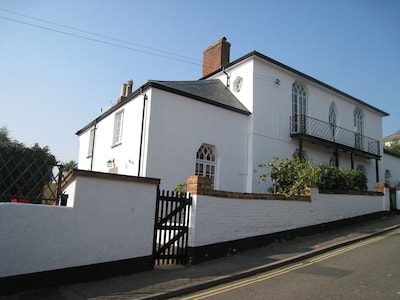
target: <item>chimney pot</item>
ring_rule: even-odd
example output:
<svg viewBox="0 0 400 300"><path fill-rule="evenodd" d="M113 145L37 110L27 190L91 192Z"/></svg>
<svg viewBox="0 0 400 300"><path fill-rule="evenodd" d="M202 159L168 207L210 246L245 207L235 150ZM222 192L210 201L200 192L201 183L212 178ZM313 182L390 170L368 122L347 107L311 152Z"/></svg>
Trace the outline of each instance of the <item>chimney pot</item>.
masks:
<svg viewBox="0 0 400 300"><path fill-rule="evenodd" d="M231 44L227 40L225 36L218 41L204 50L203 55L203 77L221 68L226 65L230 63L230 48Z"/></svg>
<svg viewBox="0 0 400 300"><path fill-rule="evenodd" d="M126 96L126 87L127 87L126 83L123 83L121 86L121 91L120 96Z"/></svg>
<svg viewBox="0 0 400 300"><path fill-rule="evenodd" d="M133 81L134 80L130 79L127 81L127 85L126 96L128 96L132 93Z"/></svg>
<svg viewBox="0 0 400 300"><path fill-rule="evenodd" d="M117 103L120 103L126 96L127 85L128 84L124 83L121 85L121 89L120 96L118 98Z"/></svg>

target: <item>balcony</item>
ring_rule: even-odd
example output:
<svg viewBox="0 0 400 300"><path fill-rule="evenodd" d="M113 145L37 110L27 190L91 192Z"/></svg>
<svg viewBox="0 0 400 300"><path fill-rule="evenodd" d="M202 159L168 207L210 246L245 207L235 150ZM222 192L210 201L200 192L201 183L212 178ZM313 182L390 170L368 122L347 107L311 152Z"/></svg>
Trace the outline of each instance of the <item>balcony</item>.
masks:
<svg viewBox="0 0 400 300"><path fill-rule="evenodd" d="M326 145L326 146L357 154L367 158L380 159L380 141L368 137L350 130L342 128L314 118L304 115L295 115L290 117L290 137L298 137L311 142Z"/></svg>

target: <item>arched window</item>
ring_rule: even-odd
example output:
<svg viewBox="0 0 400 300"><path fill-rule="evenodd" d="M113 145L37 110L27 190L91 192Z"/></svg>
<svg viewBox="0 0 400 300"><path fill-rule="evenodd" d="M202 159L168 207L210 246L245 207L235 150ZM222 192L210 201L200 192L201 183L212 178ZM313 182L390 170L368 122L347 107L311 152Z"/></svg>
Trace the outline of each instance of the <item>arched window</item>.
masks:
<svg viewBox="0 0 400 300"><path fill-rule="evenodd" d="M296 82L292 84L292 115L306 115L306 106L307 96L304 87L300 84Z"/></svg>
<svg viewBox="0 0 400 300"><path fill-rule="evenodd" d="M204 144L202 145L201 145L197 152L196 157L196 162L195 175L207 177L211 177L213 185L214 185L215 176L216 172L216 159L215 150L213 146L205 144Z"/></svg>
<svg viewBox="0 0 400 300"><path fill-rule="evenodd" d="M363 117L362 112L360 109L356 108L354 111L354 122L355 142L355 147L358 149L362 149L363 147L363 142L362 138L363 134Z"/></svg>
<svg viewBox="0 0 400 300"><path fill-rule="evenodd" d="M336 108L334 102L332 102L329 108L329 118L328 116L329 125L332 135L333 140L335 140L335 136L336 126L337 125L336 120Z"/></svg>
<svg viewBox="0 0 400 300"><path fill-rule="evenodd" d="M292 86L292 131L296 133L305 133L306 129L306 102L307 98L305 90L303 86L295 81Z"/></svg>
<svg viewBox="0 0 400 300"><path fill-rule="evenodd" d="M335 104L332 102L329 109L329 123L331 126L335 126L337 125L336 122L336 111Z"/></svg>

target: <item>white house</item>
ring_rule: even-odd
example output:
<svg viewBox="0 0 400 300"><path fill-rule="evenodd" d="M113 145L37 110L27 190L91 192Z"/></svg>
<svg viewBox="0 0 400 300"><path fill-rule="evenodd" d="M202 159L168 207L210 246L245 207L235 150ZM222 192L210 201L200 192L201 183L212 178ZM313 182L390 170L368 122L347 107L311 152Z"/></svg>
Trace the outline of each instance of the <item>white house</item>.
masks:
<svg viewBox="0 0 400 300"><path fill-rule="evenodd" d="M384 170L379 164L383 154L382 141L382 119L387 113L318 80L255 51L249 53L230 63L230 45L224 37L204 51L203 78L193 81L149 81L133 92L131 81L123 85L118 103L78 131L80 146L78 167L81 169L160 178L162 188L171 189L191 175L200 175L212 177L215 189L243 192L260 192L261 188L253 171L259 163L268 162L272 157L289 158L299 156L311 159L316 163L330 163L346 169L359 168L368 176L368 189L373 189L376 182L384 180Z"/></svg>
<svg viewBox="0 0 400 300"><path fill-rule="evenodd" d="M389 185L389 187L394 188L397 186L400 188L400 155L393 150L393 147L399 145L400 131L398 131L388 136L383 138L384 150L384 158L383 163L385 171L385 183Z"/></svg>
<svg viewBox="0 0 400 300"><path fill-rule="evenodd" d="M384 146L389 147L400 143L400 130L390 135L383 138L383 140Z"/></svg>

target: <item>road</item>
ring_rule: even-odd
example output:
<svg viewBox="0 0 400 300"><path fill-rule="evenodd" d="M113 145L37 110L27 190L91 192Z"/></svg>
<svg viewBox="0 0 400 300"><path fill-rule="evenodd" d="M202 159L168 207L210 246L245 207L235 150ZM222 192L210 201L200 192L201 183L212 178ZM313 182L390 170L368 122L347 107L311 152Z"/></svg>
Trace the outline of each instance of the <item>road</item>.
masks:
<svg viewBox="0 0 400 300"><path fill-rule="evenodd" d="M400 228L385 234L342 248L324 254L289 266L199 292L194 294L177 298L182 300L201 299L284 299L400 299Z"/></svg>

